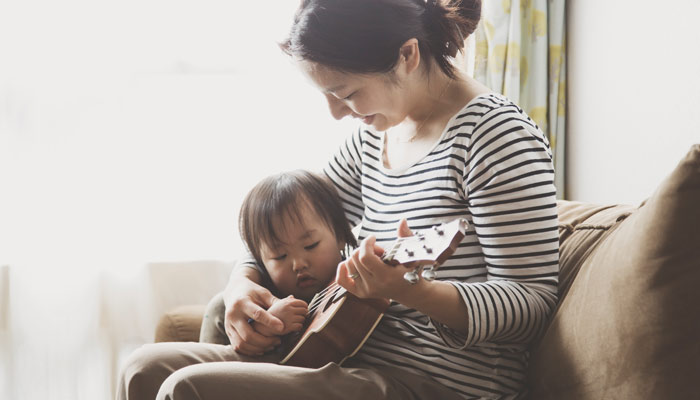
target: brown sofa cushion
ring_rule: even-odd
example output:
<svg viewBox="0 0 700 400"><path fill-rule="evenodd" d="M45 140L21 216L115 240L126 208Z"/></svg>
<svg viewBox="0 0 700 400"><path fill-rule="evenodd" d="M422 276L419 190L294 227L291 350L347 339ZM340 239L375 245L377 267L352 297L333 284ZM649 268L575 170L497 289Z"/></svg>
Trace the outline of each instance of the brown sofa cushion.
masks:
<svg viewBox="0 0 700 400"><path fill-rule="evenodd" d="M562 265L568 262L566 257L571 256L574 264L566 264L576 277L560 304L544 337L533 354L530 369L532 397L538 399L626 399L693 398L700 393L700 315L697 308L700 303L700 145L696 145L639 210L628 209L619 216L596 213L573 220L581 224L598 224L605 227L605 234L598 234L593 246L585 247L585 238L575 236L584 231L573 229L562 245ZM582 253L575 257L566 251Z"/></svg>
<svg viewBox="0 0 700 400"><path fill-rule="evenodd" d="M177 307L162 316L157 325L155 335L155 342L199 342L200 328L205 311L206 305L186 305Z"/></svg>
<svg viewBox="0 0 700 400"><path fill-rule="evenodd" d="M627 205L600 205L562 200L558 200L557 207L559 222L560 257L559 292L560 303L566 295L582 264L601 241L608 235L627 217L638 208Z"/></svg>

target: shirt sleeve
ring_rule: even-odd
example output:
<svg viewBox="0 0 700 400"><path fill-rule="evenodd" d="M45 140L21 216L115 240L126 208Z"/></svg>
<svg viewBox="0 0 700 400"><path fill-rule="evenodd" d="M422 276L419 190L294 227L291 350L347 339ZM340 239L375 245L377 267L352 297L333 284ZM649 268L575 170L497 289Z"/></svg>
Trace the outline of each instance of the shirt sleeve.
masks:
<svg viewBox="0 0 700 400"><path fill-rule="evenodd" d="M332 158L324 170L324 172L335 186L342 202L348 220L352 226L356 226L362 221L362 217L364 213L364 205L362 199L362 150L363 146L362 133L362 126L350 136L349 136Z"/></svg>
<svg viewBox="0 0 700 400"><path fill-rule="evenodd" d="M452 282L461 295L467 310L468 329L465 336L433 320L434 325L446 344L458 349L483 343L518 344L530 342L543 332L549 315L556 304L559 267L559 245L557 227L556 192L553 181L552 157L548 142L539 128L516 106L494 108L484 115L474 128L466 154L463 187L476 236L482 250L487 272L486 281L476 283Z"/></svg>
<svg viewBox="0 0 700 400"><path fill-rule="evenodd" d="M266 269L262 266L258 264L252 254L247 250L246 250L245 254L237 260L234 266L233 271L237 270L241 268L249 268L253 269L257 271L261 274L262 280L260 285L272 291L275 296L278 296L275 286L272 283L272 281Z"/></svg>

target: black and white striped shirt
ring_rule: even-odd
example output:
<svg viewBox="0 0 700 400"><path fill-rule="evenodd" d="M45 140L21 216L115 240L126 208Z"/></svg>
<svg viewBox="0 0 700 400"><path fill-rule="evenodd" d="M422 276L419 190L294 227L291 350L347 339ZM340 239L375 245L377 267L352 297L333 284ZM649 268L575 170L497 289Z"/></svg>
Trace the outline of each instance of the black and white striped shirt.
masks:
<svg viewBox="0 0 700 400"><path fill-rule="evenodd" d="M441 137L428 155L415 164L401 170L385 168L383 161L384 134L363 126L348 139L324 171L336 185L351 225L360 225L359 240L374 234L379 245L388 244L396 239L396 229L401 218L407 218L412 230L424 229L463 216L469 223L467 234L452 257L438 269L438 279L451 282L459 291L467 307L468 333L464 336L412 309L393 302L376 329L354 358L354 364L391 365L430 377L468 398L516 398L524 391L528 343L543 331L547 317L556 303L558 276L558 249L557 216L551 151L547 140L539 128L517 105L500 95L490 94L476 97L451 119Z"/></svg>

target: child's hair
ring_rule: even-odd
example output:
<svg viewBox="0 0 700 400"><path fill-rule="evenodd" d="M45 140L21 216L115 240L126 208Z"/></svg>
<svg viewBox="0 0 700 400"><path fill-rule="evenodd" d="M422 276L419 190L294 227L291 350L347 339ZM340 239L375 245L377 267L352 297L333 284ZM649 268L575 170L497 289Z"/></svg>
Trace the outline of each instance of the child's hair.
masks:
<svg viewBox="0 0 700 400"><path fill-rule="evenodd" d="M474 32L481 16L481 0L303 0L297 12L289 36L280 46L289 55L348 72L359 73L380 73L392 71L398 60L400 47L411 38L417 38L421 57L430 68L429 59L434 59L442 71L450 77L455 78L455 69L449 59L464 49L465 38Z"/></svg>
<svg viewBox="0 0 700 400"><path fill-rule="evenodd" d="M335 188L330 181L316 174L302 170L296 170L270 176L262 180L248 193L243 202L239 216L239 229L242 239L260 266L264 265L261 258L261 245L274 246L282 243L275 229L288 222L291 216L293 221L300 219L301 211L305 205L310 207L324 222L334 234L337 240L351 246L356 246L356 239L347 220L339 197Z"/></svg>

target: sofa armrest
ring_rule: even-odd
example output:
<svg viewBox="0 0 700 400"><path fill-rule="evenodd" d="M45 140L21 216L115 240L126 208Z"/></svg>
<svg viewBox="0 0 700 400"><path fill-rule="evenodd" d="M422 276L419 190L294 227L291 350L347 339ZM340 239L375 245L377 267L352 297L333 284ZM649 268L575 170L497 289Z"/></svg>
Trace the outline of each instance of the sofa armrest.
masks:
<svg viewBox="0 0 700 400"><path fill-rule="evenodd" d="M159 321L155 333L155 342L199 342L200 329L205 311L207 305L186 305L177 307L164 314Z"/></svg>

